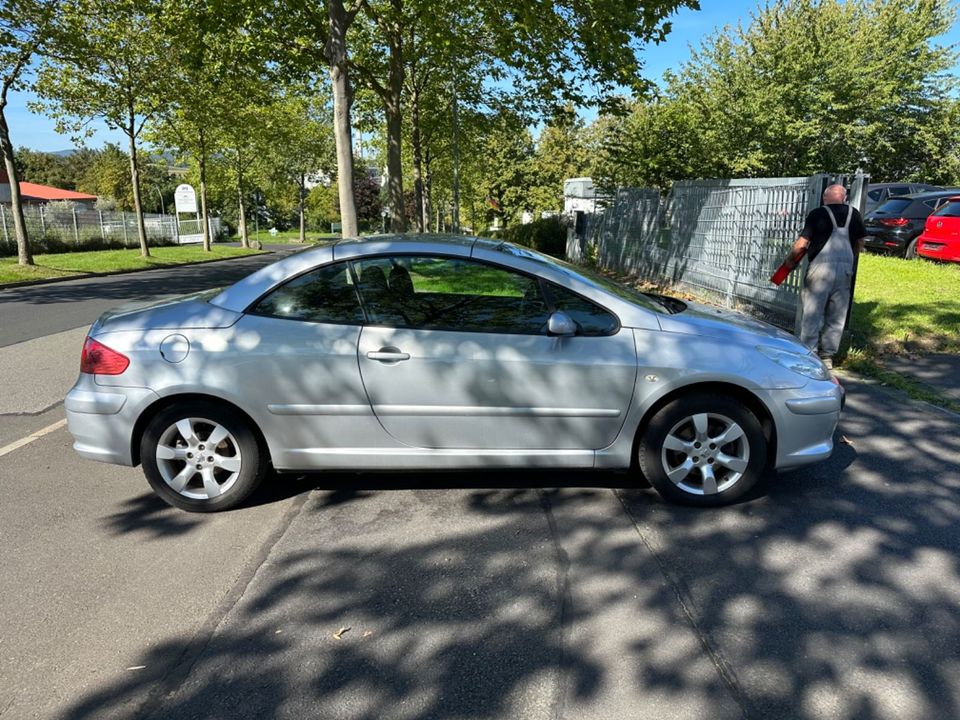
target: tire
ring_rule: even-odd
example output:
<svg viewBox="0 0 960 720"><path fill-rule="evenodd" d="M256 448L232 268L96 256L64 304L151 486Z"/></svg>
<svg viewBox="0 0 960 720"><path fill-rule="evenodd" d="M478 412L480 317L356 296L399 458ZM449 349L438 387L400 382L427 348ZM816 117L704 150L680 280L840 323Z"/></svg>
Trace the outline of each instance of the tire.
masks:
<svg viewBox="0 0 960 720"><path fill-rule="evenodd" d="M757 484L766 466L766 440L759 422L752 412L730 397L697 394L681 397L668 403L653 416L638 444L638 462L642 473L666 501L704 507L722 506L739 500ZM723 444L709 442L727 439Z"/></svg>
<svg viewBox="0 0 960 720"><path fill-rule="evenodd" d="M916 259L917 255L917 240L916 238L909 242L904 252L904 258L909 260Z"/></svg>
<svg viewBox="0 0 960 720"><path fill-rule="evenodd" d="M161 410L147 425L140 442L140 455L144 473L154 492L168 504L190 512L213 512L234 508L246 499L262 481L268 466L266 455L248 421L225 406L203 401L190 401ZM216 445L211 450L209 441L212 437Z"/></svg>

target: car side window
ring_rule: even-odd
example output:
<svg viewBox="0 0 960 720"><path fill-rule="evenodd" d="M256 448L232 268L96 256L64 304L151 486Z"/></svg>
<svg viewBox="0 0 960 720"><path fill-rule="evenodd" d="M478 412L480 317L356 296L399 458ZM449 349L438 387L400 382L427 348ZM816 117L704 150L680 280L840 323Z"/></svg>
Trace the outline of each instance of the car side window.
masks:
<svg viewBox="0 0 960 720"><path fill-rule="evenodd" d="M910 186L896 186L890 188L889 193L892 196L897 196L902 195L909 194L910 190Z"/></svg>
<svg viewBox="0 0 960 720"><path fill-rule="evenodd" d="M615 315L586 299L560 286L549 282L548 290L555 309L567 313L577 324L579 329L578 334L585 336L600 336L609 335L616 332L619 327L619 321Z"/></svg>
<svg viewBox="0 0 960 720"><path fill-rule="evenodd" d="M364 318L358 297L346 263L337 263L312 270L291 280L262 298L251 310L251 314L287 319L321 323L362 325Z"/></svg>
<svg viewBox="0 0 960 720"><path fill-rule="evenodd" d="M515 334L545 334L549 311L536 279L498 267L466 259L432 256L396 256L353 261L353 267L359 279L358 285L368 320L371 324L422 329Z"/></svg>

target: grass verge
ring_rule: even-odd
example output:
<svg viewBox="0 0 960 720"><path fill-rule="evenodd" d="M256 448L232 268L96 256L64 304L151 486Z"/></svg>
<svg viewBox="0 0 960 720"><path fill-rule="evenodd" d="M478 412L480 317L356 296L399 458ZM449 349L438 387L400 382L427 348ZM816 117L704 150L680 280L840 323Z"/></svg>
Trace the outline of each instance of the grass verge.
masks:
<svg viewBox="0 0 960 720"><path fill-rule="evenodd" d="M257 239L263 244L301 244L299 240L299 230L294 230L278 231L277 235L272 235L267 231L261 230L258 235L255 231L250 231L248 236L251 243ZM340 233L327 233L308 231L306 234L306 244L316 244L325 243L340 238ZM240 236L236 235L230 238L230 242L240 242Z"/></svg>
<svg viewBox="0 0 960 720"><path fill-rule="evenodd" d="M114 272L155 268L209 260L222 259L256 254L260 251L215 245L209 253L197 246L176 246L151 248L151 258L142 257L138 249L113 250L41 255L34 256L35 266L19 266L16 258L0 258L0 285L25 281L82 275L92 273Z"/></svg>
<svg viewBox="0 0 960 720"><path fill-rule="evenodd" d="M886 354L899 354L905 351L960 353L960 264L942 264L920 259L908 260L892 257L863 254L860 259L851 322L851 342L854 347L862 348L869 357L881 357Z"/></svg>

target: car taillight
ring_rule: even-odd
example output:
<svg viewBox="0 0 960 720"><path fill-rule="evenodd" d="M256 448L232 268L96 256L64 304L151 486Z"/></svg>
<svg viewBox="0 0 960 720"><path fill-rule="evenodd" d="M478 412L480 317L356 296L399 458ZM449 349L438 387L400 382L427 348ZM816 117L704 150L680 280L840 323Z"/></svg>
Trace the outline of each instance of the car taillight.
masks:
<svg viewBox="0 0 960 720"><path fill-rule="evenodd" d="M901 227L906 225L909 223L909 219L900 217L902 218L886 218L880 219L880 223L885 226L890 227Z"/></svg>
<svg viewBox="0 0 960 720"><path fill-rule="evenodd" d="M104 375L120 375L126 370L130 362L126 356L106 346L92 338L87 337L82 350L81 359L81 373Z"/></svg>

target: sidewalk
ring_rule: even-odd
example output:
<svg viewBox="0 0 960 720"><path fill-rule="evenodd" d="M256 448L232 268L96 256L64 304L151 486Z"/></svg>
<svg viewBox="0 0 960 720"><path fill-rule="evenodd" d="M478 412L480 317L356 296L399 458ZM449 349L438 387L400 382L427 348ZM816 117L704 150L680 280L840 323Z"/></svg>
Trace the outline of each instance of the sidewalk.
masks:
<svg viewBox="0 0 960 720"><path fill-rule="evenodd" d="M905 355L888 357L884 359L883 363L885 367L904 376L925 384L939 392L943 397L956 403L960 403L960 355L932 354L923 356Z"/></svg>

